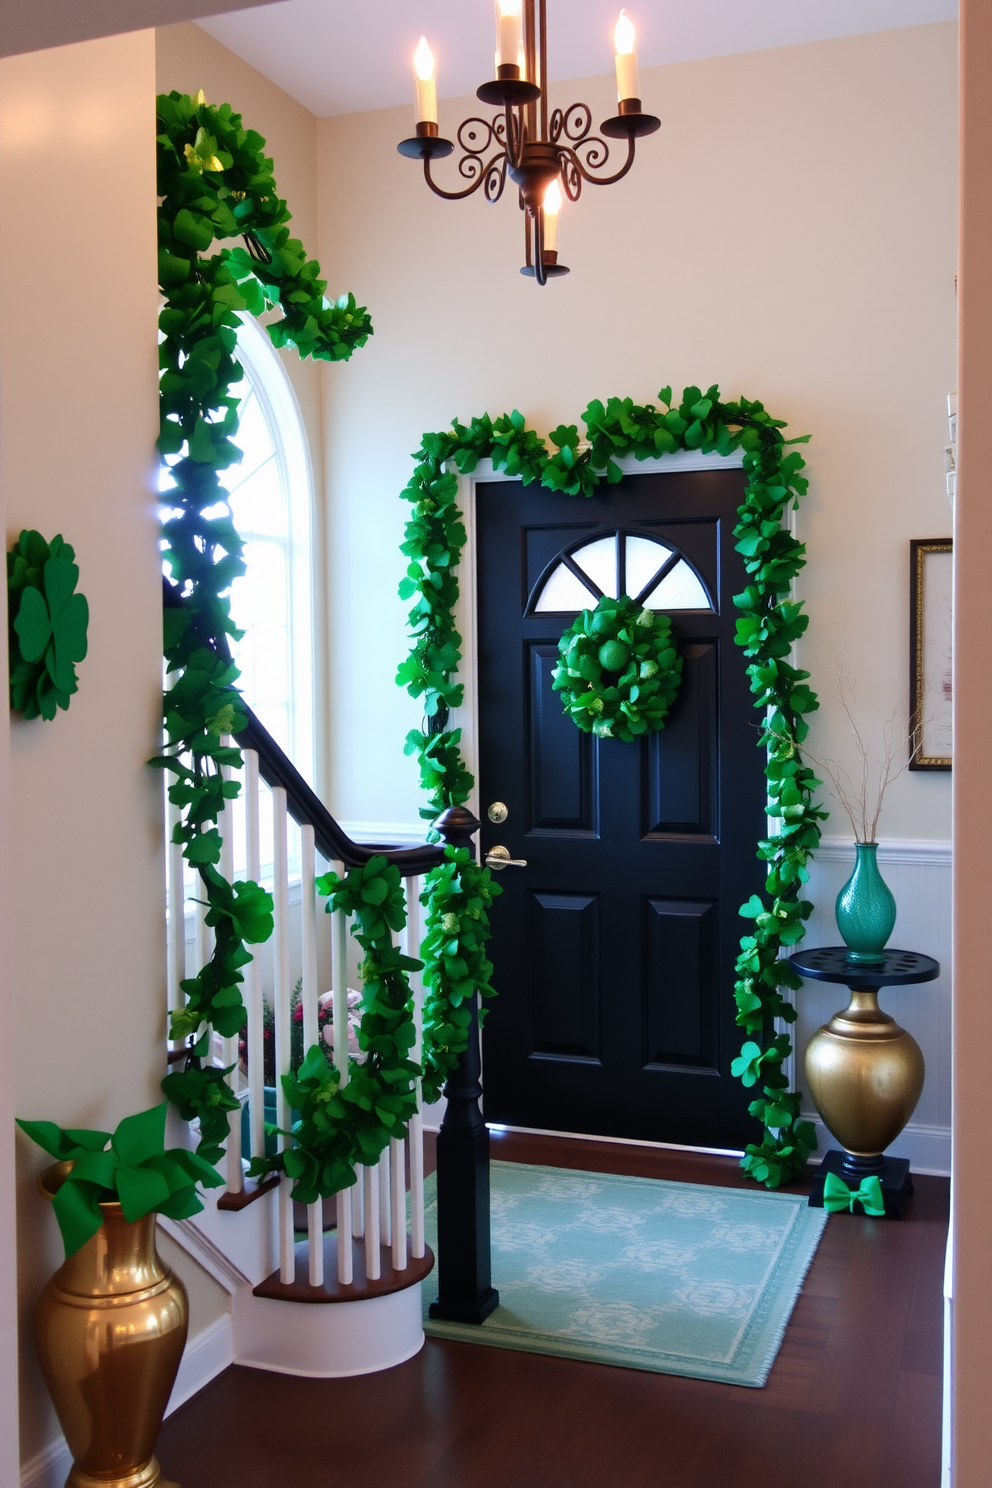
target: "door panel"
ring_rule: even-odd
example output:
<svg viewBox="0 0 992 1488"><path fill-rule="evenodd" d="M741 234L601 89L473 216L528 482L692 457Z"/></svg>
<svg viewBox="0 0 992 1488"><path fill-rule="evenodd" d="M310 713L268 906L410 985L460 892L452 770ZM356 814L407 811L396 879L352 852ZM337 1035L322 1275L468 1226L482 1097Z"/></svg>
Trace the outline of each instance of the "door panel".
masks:
<svg viewBox="0 0 992 1488"><path fill-rule="evenodd" d="M552 691L553 669L558 660L557 644L531 646L529 711L531 808L530 830L592 835L597 831L595 778L593 766L593 737L581 733L564 714L558 694Z"/></svg>
<svg viewBox="0 0 992 1488"><path fill-rule="evenodd" d="M536 892L530 898L531 957L528 966L533 1024L532 1056L600 1061L599 897L580 894L553 894Z"/></svg>
<svg viewBox="0 0 992 1488"><path fill-rule="evenodd" d="M648 735L644 752L647 766L645 838L688 835L719 841L717 795L719 644L711 642L685 644L681 649L683 669L677 704L667 719L665 728Z"/></svg>
<svg viewBox="0 0 992 1488"><path fill-rule="evenodd" d="M746 1113L750 1095L728 1071L742 1041L734 1022L733 967L743 923L736 910L763 881L754 846L764 831L764 777L744 659L734 640L733 595L747 582L731 534L744 487L741 470L631 476L586 500L508 482L480 482L477 488L481 800L506 802L510 817L499 827L484 822L483 848L501 843L529 866L500 873L503 894L492 908L494 983L500 994L487 1015L483 1039L486 1119L505 1124L719 1147L741 1147L760 1130ZM602 538L592 558L576 553L605 583L625 575L626 536L641 539L631 549L631 573L642 580L650 565L649 537L685 557L713 608L670 612L684 668L681 688L663 729L629 744L582 733L567 719L551 686L559 636L577 611L536 612L540 583L551 572L573 571L572 551ZM616 568L610 569L610 535L616 540Z"/></svg>
<svg viewBox="0 0 992 1488"><path fill-rule="evenodd" d="M716 1074L718 1055L717 1028L713 1013L719 995L714 950L719 940L717 907L713 902L649 898L644 900L645 939L642 984L646 1029L645 1066L671 1070L689 1068Z"/></svg>

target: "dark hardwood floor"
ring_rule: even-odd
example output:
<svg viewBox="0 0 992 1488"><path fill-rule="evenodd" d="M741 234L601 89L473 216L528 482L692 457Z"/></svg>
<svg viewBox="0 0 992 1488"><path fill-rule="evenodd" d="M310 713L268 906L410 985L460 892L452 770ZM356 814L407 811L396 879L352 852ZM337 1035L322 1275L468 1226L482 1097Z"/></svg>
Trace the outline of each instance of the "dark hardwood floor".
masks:
<svg viewBox="0 0 992 1488"><path fill-rule="evenodd" d="M917 1176L915 1193L902 1222L831 1216L765 1389L755 1390L432 1339L415 1359L384 1373L345 1380L307 1380L233 1367L165 1422L158 1451L164 1474L186 1488L338 1488L744 1488L938 1488L940 1473L942 1274L948 1203L948 1181ZM743 1187L735 1160L637 1147L493 1133L493 1158Z"/></svg>

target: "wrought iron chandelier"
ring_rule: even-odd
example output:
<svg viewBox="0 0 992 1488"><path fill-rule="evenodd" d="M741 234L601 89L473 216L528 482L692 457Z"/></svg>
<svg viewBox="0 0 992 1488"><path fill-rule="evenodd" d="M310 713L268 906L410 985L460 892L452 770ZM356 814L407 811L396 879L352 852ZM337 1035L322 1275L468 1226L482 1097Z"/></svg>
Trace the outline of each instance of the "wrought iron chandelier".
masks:
<svg viewBox="0 0 992 1488"><path fill-rule="evenodd" d="M524 213L526 262L520 273L534 277L539 285L570 270L558 261L558 219L563 196L576 203L584 185L610 185L624 177L633 165L636 138L658 130L661 120L642 111L633 26L622 9L613 35L619 111L592 133L592 111L582 102L548 113L546 0L500 0L496 0L497 31L496 78L478 87L477 98L503 111L489 119L469 117L457 129L457 145L462 152L457 172L469 184L458 190L445 190L432 177L432 162L452 154L456 145L438 134L435 58L423 36L414 56L417 119L415 136L400 142L397 149L405 156L422 159L425 178L432 191L448 200L462 200L481 188L490 203L500 199L508 176L519 187L519 204ZM626 160L608 174L611 151L606 139L626 140Z"/></svg>

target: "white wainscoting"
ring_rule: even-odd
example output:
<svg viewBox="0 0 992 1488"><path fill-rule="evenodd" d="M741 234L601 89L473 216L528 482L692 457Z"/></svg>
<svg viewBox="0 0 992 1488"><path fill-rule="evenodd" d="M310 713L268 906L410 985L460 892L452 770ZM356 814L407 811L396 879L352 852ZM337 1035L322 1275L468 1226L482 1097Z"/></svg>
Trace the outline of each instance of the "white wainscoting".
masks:
<svg viewBox="0 0 992 1488"><path fill-rule="evenodd" d="M889 1149L892 1155L908 1157L915 1171L945 1175L950 1173L951 1133L951 843L940 841L881 840L878 852L879 867L896 900L898 913L891 945L936 957L942 966L940 980L914 987L885 989L880 995L880 1004L919 1042L926 1064L926 1081L919 1106L901 1137ZM854 844L846 839L824 838L811 866L807 895L815 907L807 926L806 944L811 946L839 944L833 903L854 867ZM794 1030L797 1053L795 1080L803 1090L802 1057L809 1039L846 1001L845 987L808 981L795 997L799 1018ZM820 1152L837 1145L819 1123ZM807 1096L809 1119L817 1119Z"/></svg>

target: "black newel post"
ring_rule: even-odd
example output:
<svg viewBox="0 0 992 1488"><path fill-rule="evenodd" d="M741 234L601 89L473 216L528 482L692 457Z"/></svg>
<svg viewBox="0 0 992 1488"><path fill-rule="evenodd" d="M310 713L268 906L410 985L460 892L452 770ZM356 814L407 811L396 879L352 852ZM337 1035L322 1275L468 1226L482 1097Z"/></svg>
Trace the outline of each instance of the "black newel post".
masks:
<svg viewBox="0 0 992 1488"><path fill-rule="evenodd" d="M444 1087L447 1105L437 1140L438 1285L438 1296L429 1309L432 1318L480 1325L499 1303L499 1293L491 1286L489 1139L479 1103L482 1095L478 1013L478 999L476 995L466 1049ZM464 806L447 809L435 824L448 845L476 850L472 837L481 824Z"/></svg>

